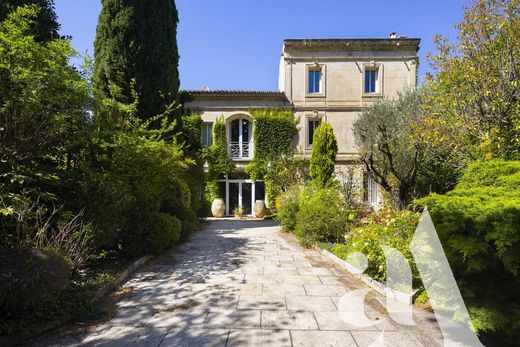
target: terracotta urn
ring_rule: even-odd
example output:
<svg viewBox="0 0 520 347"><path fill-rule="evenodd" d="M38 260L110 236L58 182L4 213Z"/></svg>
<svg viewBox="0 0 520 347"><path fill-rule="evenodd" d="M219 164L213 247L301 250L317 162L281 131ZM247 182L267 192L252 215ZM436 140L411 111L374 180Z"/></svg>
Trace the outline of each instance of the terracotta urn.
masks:
<svg viewBox="0 0 520 347"><path fill-rule="evenodd" d="M264 200L256 200L253 211L256 218L262 218L265 216L266 212L266 206Z"/></svg>
<svg viewBox="0 0 520 347"><path fill-rule="evenodd" d="M221 198L216 198L213 202L211 208L211 210L213 217L220 218L224 217L225 213L225 203L223 199Z"/></svg>

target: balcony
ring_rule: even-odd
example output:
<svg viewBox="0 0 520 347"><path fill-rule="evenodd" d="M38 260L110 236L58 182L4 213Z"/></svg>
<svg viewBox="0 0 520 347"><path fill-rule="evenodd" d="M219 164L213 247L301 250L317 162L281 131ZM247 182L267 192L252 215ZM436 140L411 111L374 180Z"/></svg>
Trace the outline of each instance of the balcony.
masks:
<svg viewBox="0 0 520 347"><path fill-rule="evenodd" d="M252 142L230 142L229 145L229 155L230 159L235 160L247 160L252 159L253 150L253 146Z"/></svg>

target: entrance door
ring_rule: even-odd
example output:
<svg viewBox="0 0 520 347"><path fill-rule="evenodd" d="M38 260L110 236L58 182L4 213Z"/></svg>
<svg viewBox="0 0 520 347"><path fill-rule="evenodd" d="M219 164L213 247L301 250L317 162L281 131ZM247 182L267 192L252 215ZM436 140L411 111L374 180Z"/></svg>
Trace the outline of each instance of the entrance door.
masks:
<svg viewBox="0 0 520 347"><path fill-rule="evenodd" d="M233 214L234 209L241 206L243 211L243 215L251 215L253 212L254 197L255 193L254 182L247 180L228 180L227 183L227 202L226 200L227 208L227 215Z"/></svg>

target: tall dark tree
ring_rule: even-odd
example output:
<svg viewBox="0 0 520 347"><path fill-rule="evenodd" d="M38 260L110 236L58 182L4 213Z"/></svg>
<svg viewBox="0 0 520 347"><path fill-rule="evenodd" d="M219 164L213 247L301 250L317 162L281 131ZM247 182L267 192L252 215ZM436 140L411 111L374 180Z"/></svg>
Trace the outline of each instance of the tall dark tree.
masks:
<svg viewBox="0 0 520 347"><path fill-rule="evenodd" d="M165 105L177 99L179 85L178 66L179 57L176 38L178 18L177 10L173 0L102 0L103 8L99 17L95 46L94 90L97 100L110 99L127 104L132 104L137 97L137 114L142 119L146 119L165 112Z"/></svg>
<svg viewBox="0 0 520 347"><path fill-rule="evenodd" d="M40 10L33 24L33 32L36 40L40 42L49 41L53 39L59 38L59 33L58 33L60 26L58 22L54 7L54 0L2 0L0 3L0 21L5 20L10 13L20 6L31 5L39 6Z"/></svg>

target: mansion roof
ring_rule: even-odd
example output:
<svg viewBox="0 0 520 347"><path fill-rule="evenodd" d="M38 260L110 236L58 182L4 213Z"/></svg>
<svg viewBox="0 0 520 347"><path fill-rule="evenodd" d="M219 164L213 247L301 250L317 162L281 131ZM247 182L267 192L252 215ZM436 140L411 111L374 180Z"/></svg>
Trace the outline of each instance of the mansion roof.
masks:
<svg viewBox="0 0 520 347"><path fill-rule="evenodd" d="M386 51L411 50L416 52L419 50L420 38L411 38L401 37L399 38L359 38L337 39L284 39L284 49L287 50L318 50L323 49L359 51L362 50L371 50Z"/></svg>
<svg viewBox="0 0 520 347"><path fill-rule="evenodd" d="M284 92L274 91L253 91L231 90L188 90L183 92L192 98L201 99L220 99L227 98L248 99L255 99L285 101L287 100L286 94Z"/></svg>

